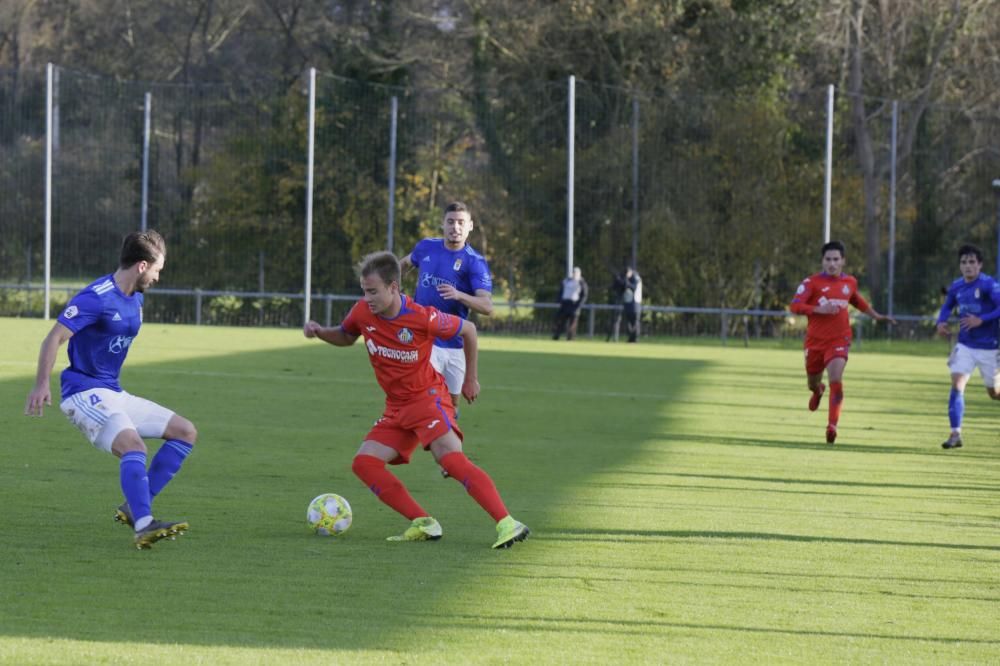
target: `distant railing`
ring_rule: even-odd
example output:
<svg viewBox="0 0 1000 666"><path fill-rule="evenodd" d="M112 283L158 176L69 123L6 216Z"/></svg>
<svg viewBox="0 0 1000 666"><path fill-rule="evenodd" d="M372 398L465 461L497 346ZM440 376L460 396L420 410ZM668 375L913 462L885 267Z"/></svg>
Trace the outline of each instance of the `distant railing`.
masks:
<svg viewBox="0 0 1000 666"><path fill-rule="evenodd" d="M144 317L147 322L207 325L300 327L304 310L303 293L160 288L156 287L146 302ZM642 309L641 337L680 336L717 337L726 345L733 338L748 344L751 339L802 338L806 318L778 310L644 305ZM553 332L554 314L560 304L507 301L494 301L494 316L476 318L478 329L499 334L549 335ZM933 336L936 317L928 315L895 315L898 326L874 325L867 315L855 313L855 346L866 337L924 339ZM583 306L578 326L578 336L588 338L622 339L627 337L621 305L588 303ZM43 284L0 284L0 316L41 317L43 312ZM348 294L313 294L312 312L323 315L316 318L328 326L338 322L360 296ZM53 310L55 314L83 285L52 286Z"/></svg>

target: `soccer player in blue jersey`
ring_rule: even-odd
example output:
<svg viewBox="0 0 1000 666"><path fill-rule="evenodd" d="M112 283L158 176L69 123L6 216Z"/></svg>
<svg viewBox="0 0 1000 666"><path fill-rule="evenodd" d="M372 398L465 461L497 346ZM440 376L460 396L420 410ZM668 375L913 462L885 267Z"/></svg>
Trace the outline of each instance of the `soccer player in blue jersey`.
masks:
<svg viewBox="0 0 1000 666"><path fill-rule="evenodd" d="M461 202L452 202L445 209L442 225L443 237L425 239L418 242L410 254L400 259L403 267L415 266L418 270L417 284L413 300L420 305L432 306L443 312L467 319L470 311L489 316L493 311L491 273L486 259L466 243L474 225L468 206ZM465 359L461 336L456 336L449 340L435 339L431 357L432 366L444 377L454 403L457 408L465 374Z"/></svg>
<svg viewBox="0 0 1000 666"><path fill-rule="evenodd" d="M189 529L188 523L155 520L152 514L152 500L176 474L195 443L198 432L190 421L158 404L129 394L119 386L119 374L129 349L140 329L145 290L157 282L165 261L166 245L161 235L152 230L131 233L124 238L118 270L96 280L73 297L41 344L34 389L28 395L25 411L27 415L42 416L44 404L51 405L50 377L61 345L68 341L69 366L61 374L61 410L95 447L120 458L120 483L125 502L117 510L115 519L135 528L134 544L141 550L164 538L173 538ZM147 453L143 437L166 439L146 470Z"/></svg>
<svg viewBox="0 0 1000 666"><path fill-rule="evenodd" d="M1000 372L998 365L998 329L1000 318L1000 285L992 277L982 274L982 251L973 245L963 245L958 251L961 277L954 281L949 288L937 321L937 330L942 336L949 337L948 319L957 306L959 321L958 340L948 360L952 381L948 411L951 429L950 437L941 445L946 449L962 448L961 428L964 409L964 390L974 370L978 368L989 396L995 400L1000 400L1000 389L997 385Z"/></svg>

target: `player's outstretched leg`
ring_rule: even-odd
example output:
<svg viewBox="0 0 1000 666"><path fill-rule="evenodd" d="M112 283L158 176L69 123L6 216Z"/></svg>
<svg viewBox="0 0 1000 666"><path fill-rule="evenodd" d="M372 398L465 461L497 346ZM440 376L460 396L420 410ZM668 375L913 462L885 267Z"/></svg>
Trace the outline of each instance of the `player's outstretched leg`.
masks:
<svg viewBox="0 0 1000 666"><path fill-rule="evenodd" d="M377 457L364 454L357 454L354 459L352 465L352 470L355 474L376 496L379 500L411 521L421 518L425 518L429 515L412 497L401 481L392 473L386 469L386 462Z"/></svg>
<svg viewBox="0 0 1000 666"><path fill-rule="evenodd" d="M825 384L821 383L818 386L817 390L813 391L809 400L808 407L809 411L816 411L820 404L823 395L826 389Z"/></svg>
<svg viewBox="0 0 1000 666"><path fill-rule="evenodd" d="M507 510L490 476L483 470L474 464L460 451L454 451L441 457L439 464L448 471L450 477L460 482L472 498L497 521L497 531L498 537L492 548L507 548L527 537L530 531L525 525L513 519Z"/></svg>
<svg viewBox="0 0 1000 666"><path fill-rule="evenodd" d="M835 443L837 436L837 426L833 424L828 424L826 431L826 442L830 444Z"/></svg>
<svg viewBox="0 0 1000 666"><path fill-rule="evenodd" d="M154 520L135 532L134 542L137 549L149 549L154 543L163 539L168 539L173 540L178 536L183 534L189 529L189 525L186 521L172 522Z"/></svg>
<svg viewBox="0 0 1000 666"><path fill-rule="evenodd" d="M844 397L842 382L830 382L831 395L829 401L829 413L828 426L826 432L826 441L831 444L835 442L837 435L837 427Z"/></svg>
<svg viewBox="0 0 1000 666"><path fill-rule="evenodd" d="M171 439L165 441L151 461L148 472L150 492L151 497L156 497L173 478L180 469L184 461L192 451L194 445L179 439Z"/></svg>
<svg viewBox="0 0 1000 666"><path fill-rule="evenodd" d="M959 448L962 446L961 434L961 427L964 414L964 392L952 386L949 398L948 411L951 432L949 438L942 444L942 448L946 449Z"/></svg>

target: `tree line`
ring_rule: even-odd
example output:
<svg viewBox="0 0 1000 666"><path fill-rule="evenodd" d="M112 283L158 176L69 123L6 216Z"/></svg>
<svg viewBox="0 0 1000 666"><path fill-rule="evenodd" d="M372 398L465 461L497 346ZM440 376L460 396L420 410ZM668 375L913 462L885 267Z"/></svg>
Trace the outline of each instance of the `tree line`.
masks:
<svg viewBox="0 0 1000 666"><path fill-rule="evenodd" d="M138 220L143 91L152 91L157 126L151 148L150 223L172 237L174 279L205 288L301 290L306 138L305 72L317 68L315 289L337 292L353 291L352 261L386 244L391 101L399 105L393 248L400 253L437 228L443 203L466 199L480 223L472 241L490 257L499 291L514 299L551 300L565 269L567 78L576 76L575 258L596 291L630 260L634 230L648 299L656 304L781 308L802 276L815 270L822 233L826 84L837 86L832 230L849 244L850 265L881 310L888 299L890 137L894 104L897 118L895 310L921 313L933 307L954 267L953 246L972 240L991 250L996 244L992 178L1000 177L1000 10L990 0L805 0L542 1L531 0L7 0L0 8L0 228L5 279L23 277L39 262L38 220L44 125L44 63L60 64L60 130L55 247L68 273L104 270L107 245ZM638 137L638 170L633 168L633 138Z"/></svg>

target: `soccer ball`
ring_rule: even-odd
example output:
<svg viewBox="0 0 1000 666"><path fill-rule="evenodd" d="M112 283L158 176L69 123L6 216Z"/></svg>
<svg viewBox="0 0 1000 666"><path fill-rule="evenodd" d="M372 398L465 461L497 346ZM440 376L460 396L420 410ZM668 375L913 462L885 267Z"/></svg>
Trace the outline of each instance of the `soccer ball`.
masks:
<svg viewBox="0 0 1000 666"><path fill-rule="evenodd" d="M307 510L307 521L310 527L316 534L324 536L333 536L340 535L348 529L352 522L352 510L347 500L341 496L333 493L326 493L318 496L311 501Z"/></svg>

